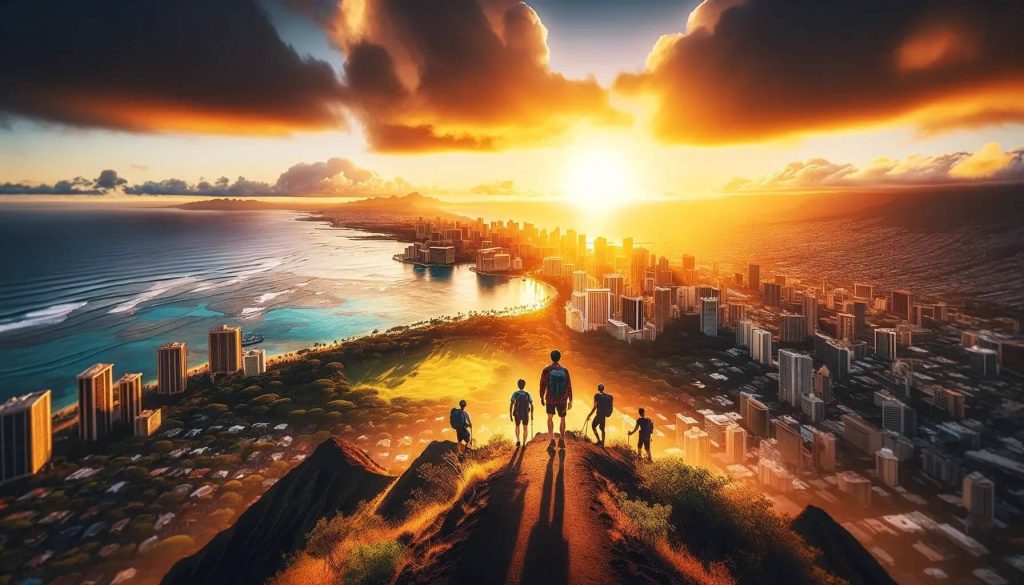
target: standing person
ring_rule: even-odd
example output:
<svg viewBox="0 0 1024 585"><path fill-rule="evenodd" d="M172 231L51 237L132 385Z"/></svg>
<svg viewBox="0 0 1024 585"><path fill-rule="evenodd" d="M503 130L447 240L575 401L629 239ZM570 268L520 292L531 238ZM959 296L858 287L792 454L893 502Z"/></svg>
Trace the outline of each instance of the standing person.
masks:
<svg viewBox="0 0 1024 585"><path fill-rule="evenodd" d="M514 422L517 448L528 440L528 424L533 415L533 407L532 398L529 393L524 390L526 383L524 379L519 379L517 384L519 388L511 396L509 411L510 420ZM522 427L522 439L520 439L520 424Z"/></svg>
<svg viewBox="0 0 1024 585"><path fill-rule="evenodd" d="M460 400L458 408L451 409L450 416L450 425L456 431L457 447L457 454L461 458L465 450L468 448L471 441L471 435L472 423L469 414L466 410L467 402L464 400Z"/></svg>
<svg viewBox="0 0 1024 585"><path fill-rule="evenodd" d="M639 432L638 449L638 456L643 457L643 450L646 449L648 461L652 461L651 450L650 444L652 435L654 431L654 423L652 419L645 417L645 408L638 408L639 418L637 419L635 428L627 434L630 436L636 432Z"/></svg>
<svg viewBox="0 0 1024 585"><path fill-rule="evenodd" d="M553 451L555 444L553 433L553 417L556 412L560 418L560 435L558 445L564 449L565 421L566 411L572 408L572 390L569 370L560 364L561 353L557 349L552 351L550 355L552 363L545 367L542 372L539 389L542 407L546 405L547 421L549 436L549 444L548 449Z"/></svg>
<svg viewBox="0 0 1024 585"><path fill-rule="evenodd" d="M606 419L613 414L613 396L609 394L605 393L605 388L602 383L597 386L598 393L594 396L593 408L588 415L588 420L591 416L595 416L591 425L595 435L595 439L598 445L603 446L605 442L606 434ZM597 433L600 428L600 434Z"/></svg>

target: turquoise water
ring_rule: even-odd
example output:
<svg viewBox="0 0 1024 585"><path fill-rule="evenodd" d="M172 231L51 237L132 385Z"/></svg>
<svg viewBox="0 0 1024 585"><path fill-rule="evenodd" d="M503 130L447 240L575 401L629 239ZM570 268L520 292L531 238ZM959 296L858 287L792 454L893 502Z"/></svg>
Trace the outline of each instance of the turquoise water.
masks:
<svg viewBox="0 0 1024 585"><path fill-rule="evenodd" d="M85 206L45 207L13 204L0 207L0 399L45 387L53 390L56 409L74 402L75 376L96 361L115 363L115 375L139 371L150 381L155 377L156 346L169 341L186 341L190 367L206 362L206 331L225 322L266 337L259 346L272 355L304 348L317 341L329 341L461 312L501 309L539 303L553 291L533 280L480 278L466 267L421 268L391 260L405 245L394 241L360 239L367 234L297 219L300 215L278 211L236 213Z"/></svg>

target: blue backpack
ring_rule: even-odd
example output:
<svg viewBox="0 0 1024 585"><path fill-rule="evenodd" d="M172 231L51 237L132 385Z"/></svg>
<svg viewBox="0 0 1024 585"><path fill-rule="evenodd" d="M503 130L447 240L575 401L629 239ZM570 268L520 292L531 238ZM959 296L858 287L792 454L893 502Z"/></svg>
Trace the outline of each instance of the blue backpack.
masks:
<svg viewBox="0 0 1024 585"><path fill-rule="evenodd" d="M452 408L450 412L450 424L451 428L456 429L461 429L465 427L465 418L463 415L463 411L459 408Z"/></svg>
<svg viewBox="0 0 1024 585"><path fill-rule="evenodd" d="M548 396L551 398L560 398L567 395L568 389L568 372L564 367L558 366L550 369L548 375Z"/></svg>

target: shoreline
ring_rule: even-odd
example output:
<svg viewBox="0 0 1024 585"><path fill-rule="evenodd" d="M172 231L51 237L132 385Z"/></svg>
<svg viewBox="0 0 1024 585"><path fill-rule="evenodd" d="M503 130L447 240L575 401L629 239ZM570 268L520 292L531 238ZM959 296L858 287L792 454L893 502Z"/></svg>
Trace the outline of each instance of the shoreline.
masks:
<svg viewBox="0 0 1024 585"><path fill-rule="evenodd" d="M308 352L338 347L346 343L378 335L390 335L437 326L440 322L462 321L476 316L511 317L543 311L560 295L559 290L550 283L526 274L522 274L532 280L549 288L551 293L535 306L517 306L448 315L428 316L417 322L396 325L384 331L374 329L341 339L337 345L317 340L309 340L307 345L298 349L282 353L267 354L265 362L268 370L273 365L289 362ZM344 225L324 216L300 215L291 219L295 221L311 221L328 223L333 228L346 229L368 233L367 239L403 242L393 231L397 226L390 226L392 230L378 229L366 224L352 225ZM51 417L55 431L59 428L64 429L77 422L77 398L71 393L71 402L53 410ZM204 375L208 364L205 360L189 368L187 374L188 379ZM143 393L156 394L156 378L143 381ZM467 262L457 262L452 265L424 265L410 261L398 260L405 263L429 267L453 267ZM303 212L292 210L282 210L294 215ZM258 344L245 349L260 349Z"/></svg>

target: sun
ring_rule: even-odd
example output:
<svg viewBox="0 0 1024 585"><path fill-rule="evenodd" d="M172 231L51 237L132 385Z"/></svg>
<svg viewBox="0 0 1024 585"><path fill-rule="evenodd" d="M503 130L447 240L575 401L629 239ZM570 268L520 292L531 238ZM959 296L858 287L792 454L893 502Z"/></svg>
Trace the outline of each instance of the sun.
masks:
<svg viewBox="0 0 1024 585"><path fill-rule="evenodd" d="M571 159L568 166L569 170L566 189L567 199L581 208L596 211L605 211L629 202L633 196L628 164L623 154L602 150L592 150L579 153Z"/></svg>

